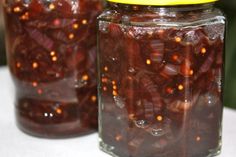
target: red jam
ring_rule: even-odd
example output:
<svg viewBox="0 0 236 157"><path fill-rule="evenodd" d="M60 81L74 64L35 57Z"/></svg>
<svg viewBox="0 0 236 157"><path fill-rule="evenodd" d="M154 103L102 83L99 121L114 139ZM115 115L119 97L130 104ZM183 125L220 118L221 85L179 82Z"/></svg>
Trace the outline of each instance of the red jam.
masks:
<svg viewBox="0 0 236 157"><path fill-rule="evenodd" d="M72 1L64 0L47 1L41 0L19 0L17 1L5 0L4 7L6 30L6 41L9 67L16 87L16 109L17 121L20 128L27 133L37 136L54 138L61 137L67 137L85 134L95 131L97 128L97 112L96 67L96 18L102 10L102 2L99 0L76 0Z"/></svg>
<svg viewBox="0 0 236 157"><path fill-rule="evenodd" d="M100 136L101 140L100 145L101 149L114 156L125 157L201 157L214 156L220 152L221 142L221 123L223 102L222 101L223 60L224 46L224 18L218 10L214 10L206 15L204 6L175 8L175 12L165 9L125 5L113 4L109 11L104 12L99 18L99 74L100 80L99 90L101 98L100 103ZM166 11L164 16L160 14L161 10ZM186 11L186 9L196 9L193 11ZM219 14L218 19L215 16ZM214 19L208 20L214 16ZM186 26L183 25L189 22Z"/></svg>

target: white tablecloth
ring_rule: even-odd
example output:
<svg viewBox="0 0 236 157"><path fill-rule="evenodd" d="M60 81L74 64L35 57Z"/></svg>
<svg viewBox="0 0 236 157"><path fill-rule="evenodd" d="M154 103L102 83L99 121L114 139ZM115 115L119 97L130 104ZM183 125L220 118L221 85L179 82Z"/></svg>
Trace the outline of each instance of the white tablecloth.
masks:
<svg viewBox="0 0 236 157"><path fill-rule="evenodd" d="M102 152L98 148L98 138L97 134L93 134L88 136L76 138L59 140L55 140L41 139L29 136L25 134L18 130L16 126L14 121L13 102L14 98L13 93L13 86L11 82L7 68L3 67L4 68L0 68L0 157L108 157L110 156ZM223 149L222 153L219 157L236 157L236 111L226 108L224 110L223 133Z"/></svg>

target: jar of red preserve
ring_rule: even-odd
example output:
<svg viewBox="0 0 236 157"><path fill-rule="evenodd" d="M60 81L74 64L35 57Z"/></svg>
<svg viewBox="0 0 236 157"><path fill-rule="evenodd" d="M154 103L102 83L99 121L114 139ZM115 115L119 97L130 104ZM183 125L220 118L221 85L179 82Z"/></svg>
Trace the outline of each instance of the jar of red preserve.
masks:
<svg viewBox="0 0 236 157"><path fill-rule="evenodd" d="M214 7L215 0L164 0L160 1L156 0L109 0L108 9L99 16L99 31L98 35L99 43L99 82L100 144L101 149L113 156L120 157L211 157L219 154L221 150L221 127L223 103L222 93L224 70L224 52L225 26L226 20L222 12Z"/></svg>
<svg viewBox="0 0 236 157"><path fill-rule="evenodd" d="M5 18L6 32L6 46L10 71L16 87L16 104L15 108L16 112L17 122L20 129L29 134L42 137L57 138L75 136L89 133L97 130L97 106L96 73L96 18L102 11L102 0L4 0L3 5Z"/></svg>

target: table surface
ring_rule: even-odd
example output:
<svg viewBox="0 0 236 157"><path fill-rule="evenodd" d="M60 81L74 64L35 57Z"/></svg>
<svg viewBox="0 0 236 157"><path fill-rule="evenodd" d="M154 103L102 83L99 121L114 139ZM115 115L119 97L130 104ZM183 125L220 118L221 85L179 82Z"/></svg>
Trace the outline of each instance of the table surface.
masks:
<svg viewBox="0 0 236 157"><path fill-rule="evenodd" d="M87 157L108 157L110 156L100 151L98 147L98 136L96 133L88 136L81 137L69 139L58 140L42 139L29 136L25 134L18 130L15 124L14 117L13 107L14 95L14 89L10 78L9 73L6 67L2 67L0 70L0 88L1 86L0 95L0 107L1 105L0 114L0 157L74 157L78 156ZM234 124L236 117L236 111L228 108L224 108L223 131L223 148L222 153L219 157L236 157L236 124Z"/></svg>

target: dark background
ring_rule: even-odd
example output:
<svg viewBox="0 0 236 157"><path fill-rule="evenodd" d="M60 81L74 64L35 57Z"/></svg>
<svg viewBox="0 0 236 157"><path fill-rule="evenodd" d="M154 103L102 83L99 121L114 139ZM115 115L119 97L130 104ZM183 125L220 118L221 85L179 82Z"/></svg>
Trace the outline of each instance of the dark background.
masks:
<svg viewBox="0 0 236 157"><path fill-rule="evenodd" d="M236 1L234 0L222 0L219 2L217 2L217 7L221 8L225 13L228 19L228 30L227 34L226 51L226 65L225 69L226 73L225 84L225 95L224 97L226 106L231 107L236 109ZM5 50L4 43L4 35L3 24L2 11L0 8L0 66L6 64Z"/></svg>

